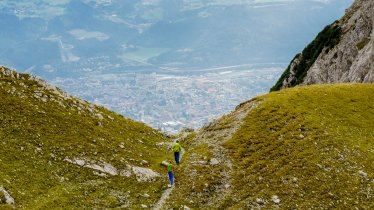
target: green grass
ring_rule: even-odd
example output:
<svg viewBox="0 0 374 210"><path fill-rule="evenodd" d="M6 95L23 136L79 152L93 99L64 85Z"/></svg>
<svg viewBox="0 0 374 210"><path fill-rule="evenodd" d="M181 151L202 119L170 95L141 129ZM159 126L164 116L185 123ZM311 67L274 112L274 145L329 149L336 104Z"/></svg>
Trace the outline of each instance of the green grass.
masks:
<svg viewBox="0 0 374 210"><path fill-rule="evenodd" d="M104 177L95 175L93 169L79 167L64 160L66 158L72 159L77 158L109 163L119 170L125 169L126 165L146 167L163 174L163 168L158 165L168 154L166 150L155 146L159 142L170 141L157 131L145 125L123 117L104 108L83 103L74 98L64 100L57 94L44 88L41 84L30 79L30 75L23 75L18 79L0 73L0 138L1 142L0 159L0 183L14 198L16 203L15 207L22 209L48 209L111 208L118 207L129 204L129 208L139 208L140 204L150 205L157 202L167 181L162 177L151 183L141 183L136 181L135 177L110 176ZM46 103L34 97L36 92L40 92L48 98ZM150 194L148 198L141 196L146 193ZM146 165L141 164L142 160L148 161ZM98 114L103 116L101 120ZM0 208L6 207L0 204Z"/></svg>
<svg viewBox="0 0 374 210"><path fill-rule="evenodd" d="M209 160L213 157L212 148L208 145L203 143L199 144L189 145L187 139L187 145L184 141L182 142L186 150L180 165L176 167L175 176L175 188L166 205L166 209L179 209L183 204L192 208L198 208L202 206L208 206L216 187L220 184L223 177L220 173L224 168L220 166L217 166L213 168L209 165ZM214 209L214 205L209 207Z"/></svg>
<svg viewBox="0 0 374 210"><path fill-rule="evenodd" d="M230 168L227 158L221 156L224 150L220 145L229 135L236 123L237 119L235 113L224 116L194 133L189 134L181 143L184 145L185 151L181 165L178 169L175 188L164 209L179 209L183 204L193 209L219 209L225 197L230 196L230 192L227 191L227 186L230 185ZM213 165L211 160L215 160L216 163Z"/></svg>
<svg viewBox="0 0 374 210"><path fill-rule="evenodd" d="M256 206L256 198L267 201L262 205L266 209L278 208L285 209L374 209L373 195L374 153L374 84L344 84L342 85L319 85L287 89L280 92L276 92L257 98L263 102L247 116L243 125L233 137L225 145L231 153L235 166L234 193L222 207L231 209L252 208ZM271 199L271 195L276 195L282 200L278 206ZM359 173L366 172L367 178ZM235 197L236 201L231 200Z"/></svg>
<svg viewBox="0 0 374 210"><path fill-rule="evenodd" d="M359 42L358 42L356 46L357 46L358 50L360 50L364 48L370 41L370 38L365 37Z"/></svg>
<svg viewBox="0 0 374 210"><path fill-rule="evenodd" d="M317 85L286 89L255 98L237 109L236 111L217 120L196 133L191 134L182 142L186 151L176 176L176 186L165 207L179 209L183 204L193 209L356 209L373 209L374 167L374 114L374 84L336 84L334 85ZM211 166L208 161L215 155L211 144L223 145L227 150L226 159L232 159L232 169L222 164ZM251 107L251 111L244 118L243 122L229 139L227 134L237 122L235 115ZM272 196L277 196L280 200L279 204L272 201ZM231 180L226 179L223 172L228 173Z"/></svg>

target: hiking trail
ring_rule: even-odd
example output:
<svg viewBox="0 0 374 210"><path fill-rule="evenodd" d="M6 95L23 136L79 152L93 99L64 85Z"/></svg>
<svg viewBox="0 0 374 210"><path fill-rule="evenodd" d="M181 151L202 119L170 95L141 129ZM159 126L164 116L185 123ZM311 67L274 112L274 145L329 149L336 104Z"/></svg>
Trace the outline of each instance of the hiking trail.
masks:
<svg viewBox="0 0 374 210"><path fill-rule="evenodd" d="M164 191L160 199L157 203L154 208L154 210L158 210L162 209L163 206L169 197L173 190L175 186L175 176L174 178L174 184L170 187L165 190ZM188 135L188 133L184 133L183 136L180 137L176 139L167 146L170 148L171 148L174 143L178 140L182 140L183 139ZM182 150L180 156L180 161L182 161L182 157L184 153L184 150L182 146Z"/></svg>

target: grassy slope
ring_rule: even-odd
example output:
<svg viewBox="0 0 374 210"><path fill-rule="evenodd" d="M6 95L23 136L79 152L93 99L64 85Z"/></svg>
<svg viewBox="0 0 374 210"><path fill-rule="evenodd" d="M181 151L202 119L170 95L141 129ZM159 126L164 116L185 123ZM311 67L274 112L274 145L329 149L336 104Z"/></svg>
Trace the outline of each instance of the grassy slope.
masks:
<svg viewBox="0 0 374 210"><path fill-rule="evenodd" d="M165 209L178 208L184 205L195 209L219 209L227 197L231 197L231 188L226 186L231 186L232 166L230 158L227 158L227 150L220 145L229 138L241 124L242 119L253 104L250 102L239 105L235 111L221 118L206 125L196 133L191 133L182 140L182 144L185 150L181 164L176 171L176 184L173 193L169 199ZM213 159L217 164L212 164Z"/></svg>
<svg viewBox="0 0 374 210"><path fill-rule="evenodd" d="M28 209L73 209L85 207L94 208L105 208L125 206L129 203L129 208L140 208L140 204L148 205L155 203L160 196L166 181L162 177L151 183L141 183L136 181L135 177L108 176L104 177L94 175L94 170L80 167L63 160L67 158L88 158L99 162L103 161L112 165L119 170L126 168L126 164L150 168L163 174L163 168L158 167L167 152L161 148L157 148L155 144L166 140L163 135L145 125L120 116L101 107L93 106L88 104L84 105L75 98L64 100L57 94L47 90L36 81L30 80L28 75L21 75L20 79L2 75L0 71L0 170L0 183L15 199L16 207ZM34 96L38 91L47 96L48 100L44 102ZM141 160L147 160L148 164L142 165ZM151 197L142 197L146 193ZM0 204L0 208L7 206ZM121 143L124 148L119 147Z"/></svg>
<svg viewBox="0 0 374 210"><path fill-rule="evenodd" d="M344 84L342 85L321 85L293 88L258 97L262 103L246 117L243 125L225 145L229 149L234 161L235 178L233 182L235 192L223 207L235 209L261 206L266 208L299 209L308 209L312 208L325 209L351 209L355 207L362 209L374 209L374 164L374 91L374 84ZM275 204L271 198L275 194L281 200L280 204ZM255 201L261 199L265 203Z"/></svg>
<svg viewBox="0 0 374 210"><path fill-rule="evenodd" d="M232 113L217 120L198 132L189 136L182 142L185 146L186 152L177 173L176 186L167 206L171 208L178 208L182 205L186 205L193 209L250 209L254 208L275 209L355 209L374 209L374 203L374 133L374 84L340 84L338 85L319 85L291 88L261 96L241 105ZM208 163L215 153L213 145L221 145L227 149L221 153L227 155L218 165L212 166ZM277 205L271 198L276 195L281 202ZM222 161L228 161L232 159L232 169ZM247 113L243 110L251 110L242 119L238 116Z"/></svg>

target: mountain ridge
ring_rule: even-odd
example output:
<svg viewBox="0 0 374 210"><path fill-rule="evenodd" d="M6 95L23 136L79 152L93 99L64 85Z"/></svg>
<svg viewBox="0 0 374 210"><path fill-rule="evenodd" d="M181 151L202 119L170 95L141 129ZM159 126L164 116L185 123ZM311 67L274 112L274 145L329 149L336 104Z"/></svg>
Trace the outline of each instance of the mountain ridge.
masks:
<svg viewBox="0 0 374 210"><path fill-rule="evenodd" d="M275 85L271 89L272 91L300 85L331 83L359 82L374 83L374 30L374 2L369 0L356 0L350 8L346 10L346 14L339 20L328 26L322 31L317 36L300 54L296 55L288 67Z"/></svg>

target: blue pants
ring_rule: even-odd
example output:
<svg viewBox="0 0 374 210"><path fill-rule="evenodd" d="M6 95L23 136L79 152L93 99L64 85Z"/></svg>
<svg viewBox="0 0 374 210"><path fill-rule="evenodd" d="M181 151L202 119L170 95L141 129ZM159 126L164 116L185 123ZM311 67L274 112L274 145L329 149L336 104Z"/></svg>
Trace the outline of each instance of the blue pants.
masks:
<svg viewBox="0 0 374 210"><path fill-rule="evenodd" d="M170 185L173 185L174 181L174 177L173 172L168 172L169 179Z"/></svg>
<svg viewBox="0 0 374 210"><path fill-rule="evenodd" d="M175 161L178 166L180 159L180 152L174 152Z"/></svg>

